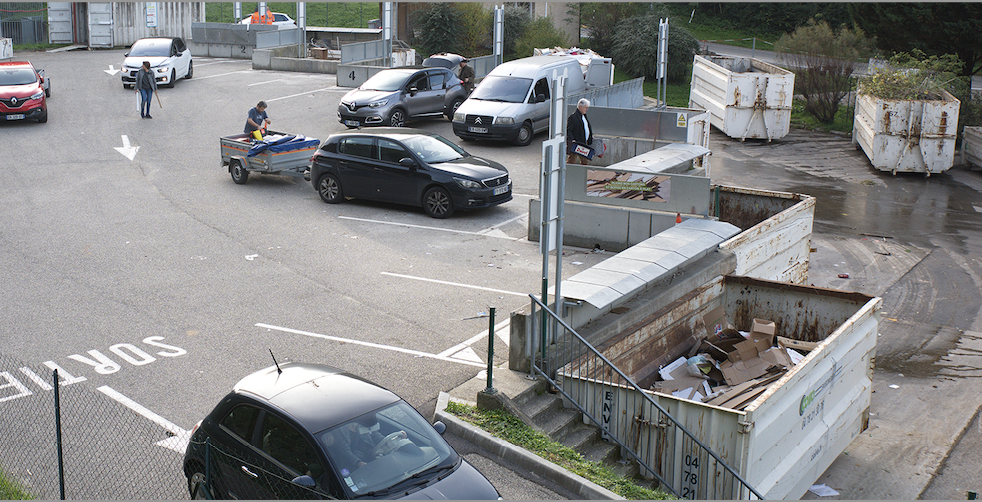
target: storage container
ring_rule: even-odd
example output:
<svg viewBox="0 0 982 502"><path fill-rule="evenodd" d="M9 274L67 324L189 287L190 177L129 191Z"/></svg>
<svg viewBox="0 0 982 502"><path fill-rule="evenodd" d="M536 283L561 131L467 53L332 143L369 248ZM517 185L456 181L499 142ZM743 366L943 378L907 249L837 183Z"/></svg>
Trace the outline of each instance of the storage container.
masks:
<svg viewBox="0 0 982 502"><path fill-rule="evenodd" d="M972 167L982 167L982 127L966 126L963 131L962 144L962 162Z"/></svg>
<svg viewBox="0 0 982 502"><path fill-rule="evenodd" d="M689 101L689 107L700 107L709 111L712 125L730 137L739 139L754 138L771 140L782 138L789 132L794 84L794 73L774 65L756 59L720 56L697 56L694 59Z"/></svg>
<svg viewBox="0 0 982 502"><path fill-rule="evenodd" d="M953 165L960 101L944 90L939 100L902 100L884 99L869 95L858 95L856 105L853 129L853 142L862 149L877 170L893 172L919 172L928 176L948 170Z"/></svg>

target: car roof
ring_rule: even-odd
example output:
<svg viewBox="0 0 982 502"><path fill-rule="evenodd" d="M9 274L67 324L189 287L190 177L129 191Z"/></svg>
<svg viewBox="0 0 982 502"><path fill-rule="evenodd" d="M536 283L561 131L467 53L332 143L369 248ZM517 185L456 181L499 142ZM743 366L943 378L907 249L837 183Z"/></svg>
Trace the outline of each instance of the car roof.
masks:
<svg viewBox="0 0 982 502"><path fill-rule="evenodd" d="M145 41L166 41L170 42L180 37L145 37L147 38L142 38L137 40L134 44Z"/></svg>
<svg viewBox="0 0 982 502"><path fill-rule="evenodd" d="M425 130L403 127L373 127L371 128L362 128L334 133L330 137L355 136L373 136L384 137L394 139L400 139L399 137L414 135L437 136L438 134Z"/></svg>
<svg viewBox="0 0 982 502"><path fill-rule="evenodd" d="M8 61L6 62L0 62L0 67L13 68L33 68L32 62L24 61Z"/></svg>
<svg viewBox="0 0 982 502"><path fill-rule="evenodd" d="M579 64L576 58L572 56L550 55L536 56L518 59L506 62L494 68L490 73L492 75L504 75L530 78L535 76L535 72L541 68L556 65L568 65L572 63Z"/></svg>
<svg viewBox="0 0 982 502"><path fill-rule="evenodd" d="M260 370L241 379L233 388L233 393L250 395L255 399L268 402L291 416L311 432L316 433L378 408L402 400L399 396L365 379L330 366L318 364L288 362Z"/></svg>

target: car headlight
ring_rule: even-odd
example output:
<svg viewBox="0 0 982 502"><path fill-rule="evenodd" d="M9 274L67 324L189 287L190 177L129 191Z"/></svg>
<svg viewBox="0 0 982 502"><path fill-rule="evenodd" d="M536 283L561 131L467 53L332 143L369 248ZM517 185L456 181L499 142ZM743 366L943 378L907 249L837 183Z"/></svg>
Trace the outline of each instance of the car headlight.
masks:
<svg viewBox="0 0 982 502"><path fill-rule="evenodd" d="M500 116L495 119L495 123L503 125L511 125L515 122L513 117L506 117Z"/></svg>
<svg viewBox="0 0 982 502"><path fill-rule="evenodd" d="M461 112L455 112L453 116L453 122L465 122L465 114Z"/></svg>
<svg viewBox="0 0 982 502"><path fill-rule="evenodd" d="M157 69L156 67L156 72L162 74L167 73L168 69L167 67L158 67Z"/></svg>
<svg viewBox="0 0 982 502"><path fill-rule="evenodd" d="M386 105L388 101L388 99L383 99L381 100L380 100L369 103L369 107L374 108L378 108Z"/></svg>
<svg viewBox="0 0 982 502"><path fill-rule="evenodd" d="M464 188L469 189L480 189L484 187L481 183L471 180L454 177L454 180Z"/></svg>
<svg viewBox="0 0 982 502"><path fill-rule="evenodd" d="M30 96L29 100L37 100L41 99L44 95L44 91L42 90Z"/></svg>

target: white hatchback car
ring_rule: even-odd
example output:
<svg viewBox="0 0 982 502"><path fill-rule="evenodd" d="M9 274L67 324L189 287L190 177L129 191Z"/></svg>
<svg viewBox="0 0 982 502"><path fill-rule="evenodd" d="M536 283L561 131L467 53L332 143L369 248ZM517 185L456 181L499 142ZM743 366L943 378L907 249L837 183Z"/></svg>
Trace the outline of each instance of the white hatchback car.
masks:
<svg viewBox="0 0 982 502"><path fill-rule="evenodd" d="M175 81L180 78L191 79L193 75L193 64L191 52L181 37L162 37L160 38L146 38L138 40L133 44L128 52L124 54L125 58L122 70L122 84L124 88L134 87L137 73L144 61L149 61L157 83L173 88Z"/></svg>
<svg viewBox="0 0 982 502"><path fill-rule="evenodd" d="M286 14L270 12L273 16L273 20L272 25L282 27L288 28L297 26L295 20ZM238 24L251 24L251 16L243 19Z"/></svg>

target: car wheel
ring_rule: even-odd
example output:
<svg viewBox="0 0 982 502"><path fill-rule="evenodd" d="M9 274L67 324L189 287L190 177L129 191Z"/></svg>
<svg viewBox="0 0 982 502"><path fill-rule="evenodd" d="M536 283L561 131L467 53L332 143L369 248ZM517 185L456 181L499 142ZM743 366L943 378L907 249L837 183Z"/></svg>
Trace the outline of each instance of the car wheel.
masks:
<svg viewBox="0 0 982 502"><path fill-rule="evenodd" d="M123 82L122 86L124 89L128 89L131 87L128 84L124 83Z"/></svg>
<svg viewBox="0 0 982 502"><path fill-rule="evenodd" d="M457 97L453 102L449 110L446 115L448 119L452 121L455 112L463 102L463 99Z"/></svg>
<svg viewBox="0 0 982 502"><path fill-rule="evenodd" d="M45 111L41 117L37 119L38 123L46 123L48 119L48 115L46 111Z"/></svg>
<svg viewBox="0 0 982 502"><path fill-rule="evenodd" d="M202 467L196 464L192 469L193 473L188 478L188 488L191 500L200 500L211 499L206 492L207 488L205 482L206 478Z"/></svg>
<svg viewBox="0 0 982 502"><path fill-rule="evenodd" d="M534 136L532 127L530 123L525 122L520 129L517 137L514 143L519 146L525 146L531 143L533 136Z"/></svg>
<svg viewBox="0 0 982 502"><path fill-rule="evenodd" d="M176 75L176 71L177 70L173 69L172 70L169 82L167 85L168 88L173 88L175 84Z"/></svg>
<svg viewBox="0 0 982 502"><path fill-rule="evenodd" d="M389 125L393 127L402 127L405 125L406 117L405 112L401 109L396 108L391 112L389 119Z"/></svg>
<svg viewBox="0 0 982 502"><path fill-rule="evenodd" d="M191 79L193 76L193 62L192 60L189 64L188 71L185 77L185 79Z"/></svg>
<svg viewBox="0 0 982 502"><path fill-rule="evenodd" d="M434 218L442 219L450 217L454 211L453 202L448 192L443 187L432 187L424 194L423 205L424 209L428 215Z"/></svg>
<svg viewBox="0 0 982 502"><path fill-rule="evenodd" d="M45 97L47 98L51 96L50 83L51 82L48 82L48 86L45 90Z"/></svg>
<svg viewBox="0 0 982 502"><path fill-rule="evenodd" d="M237 184L245 184L248 179L249 173L242 164L240 160L235 159L230 162L230 174L233 180Z"/></svg>
<svg viewBox="0 0 982 502"><path fill-rule="evenodd" d="M317 184L317 191L324 202L334 204L343 201L343 193L341 185L338 179L333 174L324 174L319 180Z"/></svg>

